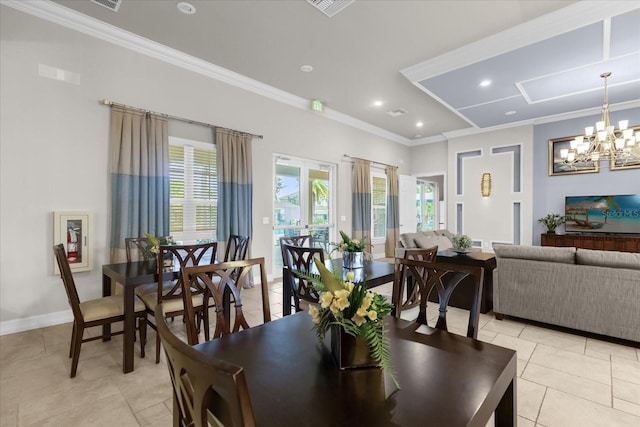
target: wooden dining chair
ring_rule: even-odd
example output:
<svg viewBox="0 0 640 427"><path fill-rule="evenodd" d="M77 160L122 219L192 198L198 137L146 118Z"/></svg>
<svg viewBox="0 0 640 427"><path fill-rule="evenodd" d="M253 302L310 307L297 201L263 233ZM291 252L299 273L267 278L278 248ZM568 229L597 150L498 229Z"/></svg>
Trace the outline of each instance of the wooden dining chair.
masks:
<svg viewBox="0 0 640 427"><path fill-rule="evenodd" d="M126 258L127 262L131 262L134 260L144 260L145 258L144 254L147 249L152 245L149 239L145 237L126 237L125 240L125 244Z"/></svg>
<svg viewBox="0 0 640 427"><path fill-rule="evenodd" d="M198 320L196 308L192 303L194 295L204 295L205 305L211 297L215 308L215 329L212 338L216 338L250 328L243 311L242 294L243 284L254 266L259 268L261 280L261 293L263 317L263 323L269 322L271 318L267 279L264 258L232 261L215 264L186 267L182 268L182 281L184 296L186 302L185 313L187 328L187 337L190 345L196 345L199 341ZM205 322L205 340L209 340L208 329L209 325ZM231 304L233 304L233 326L231 322Z"/></svg>
<svg viewBox="0 0 640 427"><path fill-rule="evenodd" d="M166 315L170 317L183 316L185 312L185 307L181 274L176 274L174 270L176 265L181 270L188 266L195 266L203 264L212 264L215 260L215 255L217 247L217 242L189 245L161 245L159 249L158 262L158 282L149 286L140 286L135 290L144 303L149 314L155 315L157 305L163 303ZM208 321L208 310L203 308L203 296L201 292L194 291L190 293L189 303L194 307L198 314L198 325L201 321L206 325ZM160 359L160 339L156 334L156 364ZM175 264L170 267L165 267L161 261L168 258L173 259ZM156 329L156 325L148 317L148 323L151 328ZM208 330L204 331L208 336Z"/></svg>
<svg viewBox="0 0 640 427"><path fill-rule="evenodd" d="M297 273L298 272L311 273L315 271L314 266L314 258L317 257L324 263L324 251L322 248L302 247L284 243L283 246L285 256L284 261L286 269L283 269L283 279L285 286L289 286L294 300L292 306L297 312L306 309L310 303L318 303L319 299L319 294L310 281Z"/></svg>
<svg viewBox="0 0 640 427"><path fill-rule="evenodd" d="M246 236L231 234L228 239L226 244L225 251L224 262L242 260L246 259L247 254L249 246L250 238Z"/></svg>
<svg viewBox="0 0 640 427"><path fill-rule="evenodd" d="M54 253L72 312L74 317L69 355L72 360L70 375L71 379L76 376L81 346L85 342L102 339L102 335L83 339L85 328L100 326L117 322L124 320L124 300L122 295L108 296L80 302L75 283L63 244L53 246ZM141 350L141 357L145 358L146 330L146 323L147 317L145 307L141 300L136 297L134 308L137 318L137 326L139 330ZM110 337L124 332L120 331L111 333Z"/></svg>
<svg viewBox="0 0 640 427"><path fill-rule="evenodd" d="M415 286L411 277L406 280L397 284L403 288L398 290L398 295L404 295L404 289L406 289L406 299L398 303L399 310L406 310L418 306L420 302L419 288ZM403 257L405 259L411 259L429 262L435 262L438 250L438 246L434 246L429 248L415 248L405 249ZM396 271L399 267L396 258Z"/></svg>
<svg viewBox="0 0 640 427"><path fill-rule="evenodd" d="M400 317L402 310L398 309L402 294L402 284L411 279L418 290L420 297L419 311L415 323L415 330L422 325L429 326L427 319L427 303L430 292L436 290L439 300L439 313L435 328L444 330L448 330L446 316L450 298L452 294L458 286L473 286L473 301L469 313L469 318L467 328L467 337L477 338L479 323L479 309L483 285L484 269L480 267L407 259L398 259L393 290L392 301L394 305L393 316Z"/></svg>
<svg viewBox="0 0 640 427"><path fill-rule="evenodd" d="M158 333L166 355L167 365L173 388L173 410L174 426L207 427L211 425L222 425L230 427L255 427L253 410L243 368L198 351L185 343L171 331L166 321L167 314L163 309L163 303L156 307L155 321ZM210 422L212 416L216 422Z"/></svg>
<svg viewBox="0 0 640 427"><path fill-rule="evenodd" d="M311 235L295 235L293 236L288 236L280 237L279 239L283 264L284 266L285 260L285 253L284 249L283 244L286 244L303 247L314 247L313 241L315 241Z"/></svg>

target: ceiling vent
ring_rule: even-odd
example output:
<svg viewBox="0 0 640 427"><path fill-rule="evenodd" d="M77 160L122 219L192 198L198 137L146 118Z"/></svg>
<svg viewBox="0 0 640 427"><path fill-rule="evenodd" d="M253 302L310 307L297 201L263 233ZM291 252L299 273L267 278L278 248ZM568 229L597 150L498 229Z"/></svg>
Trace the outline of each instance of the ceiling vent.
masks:
<svg viewBox="0 0 640 427"><path fill-rule="evenodd" d="M117 12L123 0L89 0L92 2L99 5L109 9L115 12Z"/></svg>
<svg viewBox="0 0 640 427"><path fill-rule="evenodd" d="M406 109L402 108L397 108L386 112L386 114L387 114L392 117L398 117L402 115L407 114L408 112Z"/></svg>
<svg viewBox="0 0 640 427"><path fill-rule="evenodd" d="M353 2L355 0L307 0L308 4L309 3L326 15L326 16L331 17L342 10Z"/></svg>

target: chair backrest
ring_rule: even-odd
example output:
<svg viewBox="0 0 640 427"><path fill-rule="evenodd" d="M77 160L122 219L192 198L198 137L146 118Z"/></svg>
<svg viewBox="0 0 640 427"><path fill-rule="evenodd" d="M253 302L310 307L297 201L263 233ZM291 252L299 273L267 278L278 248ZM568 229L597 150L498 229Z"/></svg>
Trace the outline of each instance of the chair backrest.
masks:
<svg viewBox="0 0 640 427"><path fill-rule="evenodd" d="M424 261L431 262L435 262L436 260L438 250L438 246L434 246L429 248L415 248L405 249L404 256L405 259L411 259Z"/></svg>
<svg viewBox="0 0 640 427"><path fill-rule="evenodd" d="M70 305L75 319L79 321L83 321L83 317L80 308L80 302L74 280L63 244L59 244L53 247L54 254L60 271L62 280L67 294L69 303Z"/></svg>
<svg viewBox="0 0 640 427"><path fill-rule="evenodd" d="M456 264L432 262L404 259L397 259L397 263L399 267L396 271L392 300L395 306L393 314L399 318L402 310L397 309L397 302L401 301L403 285L409 280L418 288L420 296L419 312L415 321L417 326L422 325L427 325L427 303L430 292L435 288L439 299L439 313L435 328L447 330L446 314L451 295L459 284L474 286L472 307L470 309L467 330L467 337L477 338L479 319L480 298L482 293L484 272L484 268Z"/></svg>
<svg viewBox="0 0 640 427"><path fill-rule="evenodd" d="M202 427L208 426L208 412L225 426L255 427L254 416L243 368L205 354L194 349L175 336L169 328L161 304L155 314L157 329L166 355L167 363L179 414L174 414L174 419L180 419L178 425Z"/></svg>
<svg viewBox="0 0 640 427"><path fill-rule="evenodd" d="M310 235L295 235L293 236L288 236L280 237L279 239L283 264L284 266L285 260L285 253L284 249L283 244L286 244L303 247L313 247L313 237Z"/></svg>
<svg viewBox="0 0 640 427"><path fill-rule="evenodd" d="M295 273L298 271L308 273L316 271L314 267L314 259L317 255L321 262L325 261L323 248L303 247L283 243L282 247L284 252L284 264L287 269L286 275L283 275L283 281L287 280L292 290L296 304L296 310L300 311L300 300L312 303L318 303L319 299L319 294L310 281Z"/></svg>
<svg viewBox="0 0 640 427"><path fill-rule="evenodd" d="M247 259L246 258L250 240L248 236L243 236L231 234L228 239L226 244L224 260L225 262L230 261L235 261Z"/></svg>
<svg viewBox="0 0 640 427"><path fill-rule="evenodd" d="M406 287L406 299L402 298L404 291L403 289L398 290L399 300L394 302L394 305L401 311L410 309L419 305L420 301L420 295L419 288L413 284L413 280L410 278L405 282L397 284L402 287ZM437 256L438 246L434 246L429 248L415 248L405 249L403 259L411 259L429 262L435 262ZM399 267L398 258L396 258L395 268L397 271Z"/></svg>
<svg viewBox="0 0 640 427"><path fill-rule="evenodd" d="M174 279L173 266L169 267L165 267L162 262L166 259L172 259L182 269L188 266L195 266L203 264L212 264L215 260L217 246L217 242L188 245L161 245L159 249L158 260L158 304L164 300L178 298L183 299L182 276L178 275L177 279ZM174 282L172 286L166 286L172 279ZM166 278L169 272L171 277Z"/></svg>
<svg viewBox="0 0 640 427"><path fill-rule="evenodd" d="M131 237L127 237L125 240L125 244L126 258L127 262L131 262L133 260L132 253L133 248L137 253L137 260L143 260L145 257L145 250L152 245L149 239L145 237L139 237L135 238Z"/></svg>
<svg viewBox="0 0 640 427"><path fill-rule="evenodd" d="M197 321L195 309L192 304L192 293L202 293L206 296L203 305L207 307L209 298L213 298L216 314L214 338L233 333L250 328L242 310L243 305L241 292L243 288L242 284L247 280L249 274L254 266L259 267L261 280L261 293L263 309L263 322L265 323L271 320L267 278L264 258L233 261L182 268L182 278L185 306L185 319L187 327L187 337L190 345L194 345L199 342L197 330ZM234 313L233 326L230 325L230 296L233 296Z"/></svg>

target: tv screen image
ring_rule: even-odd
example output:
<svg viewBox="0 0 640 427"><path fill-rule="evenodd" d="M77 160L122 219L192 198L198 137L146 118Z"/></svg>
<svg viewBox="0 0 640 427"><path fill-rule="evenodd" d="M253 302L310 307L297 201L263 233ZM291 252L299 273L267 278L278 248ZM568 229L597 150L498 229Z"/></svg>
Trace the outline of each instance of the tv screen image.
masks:
<svg viewBox="0 0 640 427"><path fill-rule="evenodd" d="M586 232L635 234L640 233L640 195L605 195L601 196L565 196L565 231L570 232Z"/></svg>

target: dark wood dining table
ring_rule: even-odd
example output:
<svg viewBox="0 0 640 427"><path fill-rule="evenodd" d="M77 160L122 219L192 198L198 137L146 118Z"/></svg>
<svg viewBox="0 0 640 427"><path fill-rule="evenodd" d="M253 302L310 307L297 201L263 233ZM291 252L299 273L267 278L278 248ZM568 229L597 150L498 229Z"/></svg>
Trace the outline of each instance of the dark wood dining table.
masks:
<svg viewBox="0 0 640 427"><path fill-rule="evenodd" d="M516 426L516 355L515 351L440 330L425 334L407 328L409 321L386 316L393 365L401 387L397 390L390 376L378 368L367 368L339 370L333 360L327 344L318 342L310 316L304 311L271 322L195 346L200 352L243 366L257 425L285 427L340 426L474 426L485 427L493 413L496 426Z"/></svg>
<svg viewBox="0 0 640 427"><path fill-rule="evenodd" d="M363 268L357 268L352 270L355 275L354 281L364 281L369 289L378 286L394 281L394 276L395 268L393 263L379 261L365 260ZM292 306L292 290L289 285L288 274L288 268L283 265L283 316L290 315ZM346 271L342 268L341 259L337 259L332 262L329 260L324 261L326 266L331 269L337 268L339 273L346 274Z"/></svg>
<svg viewBox="0 0 640 427"><path fill-rule="evenodd" d="M102 271L103 275L103 296L107 296L111 295L113 283L117 282L123 285L124 291L124 322L123 329L124 333L123 346L123 373L133 372L134 365L135 323L134 303L135 299L135 287L145 284L157 283L158 279L158 269L156 260L147 260L103 265ZM110 324L103 326L103 341L109 340ZM173 274L177 277L179 270L175 270Z"/></svg>

